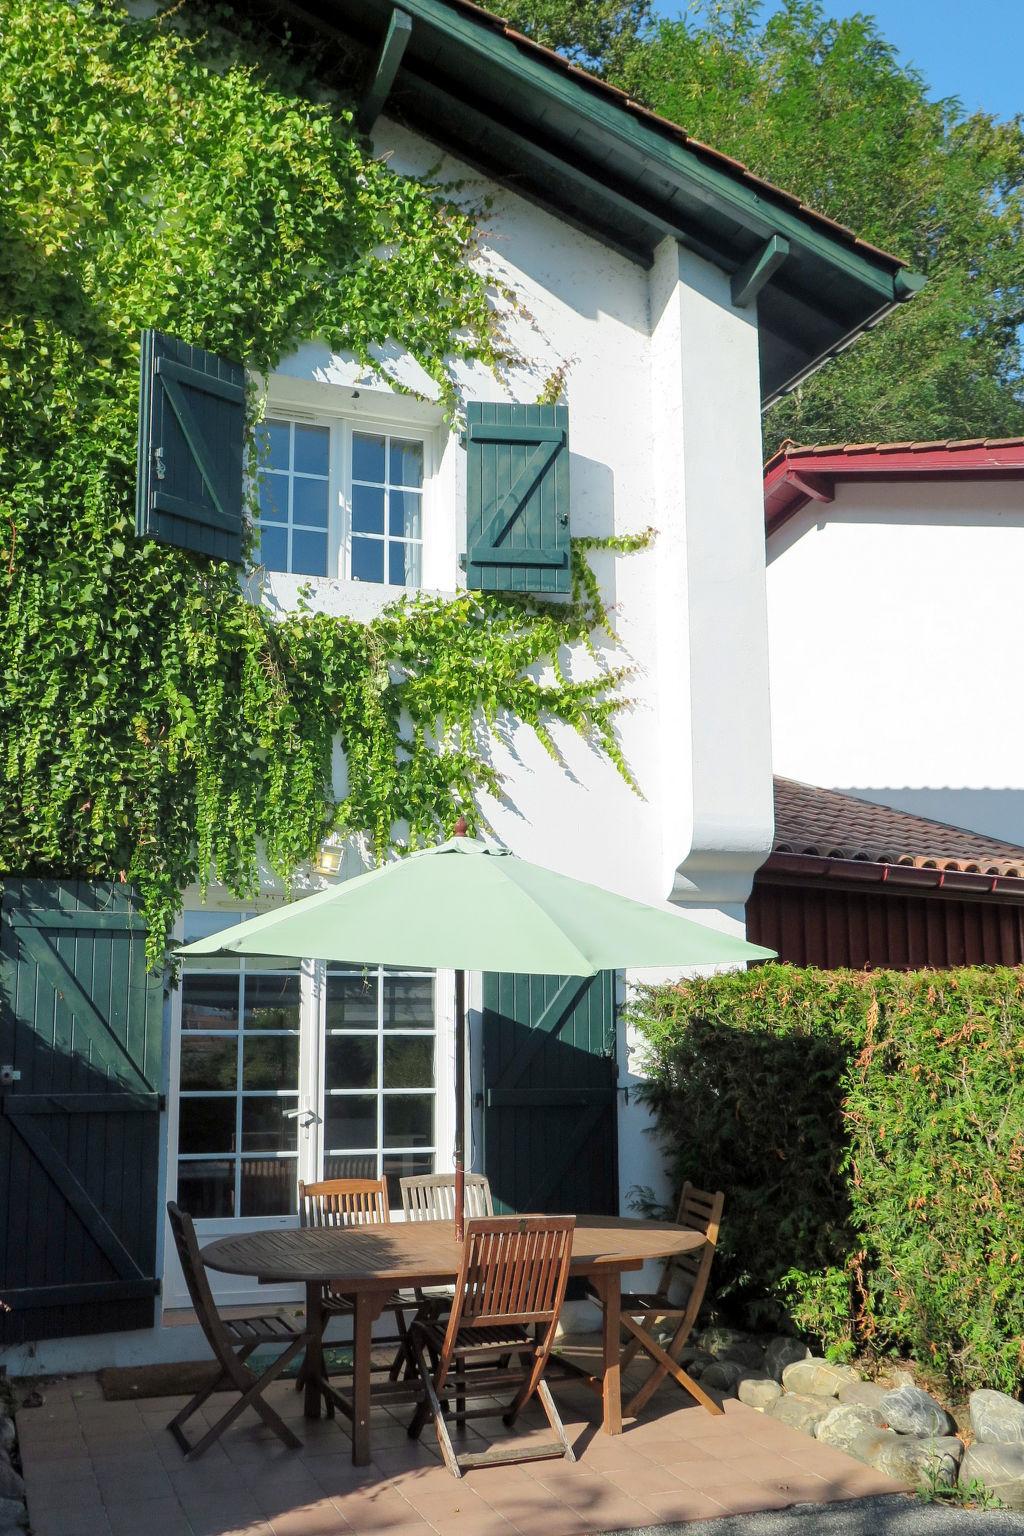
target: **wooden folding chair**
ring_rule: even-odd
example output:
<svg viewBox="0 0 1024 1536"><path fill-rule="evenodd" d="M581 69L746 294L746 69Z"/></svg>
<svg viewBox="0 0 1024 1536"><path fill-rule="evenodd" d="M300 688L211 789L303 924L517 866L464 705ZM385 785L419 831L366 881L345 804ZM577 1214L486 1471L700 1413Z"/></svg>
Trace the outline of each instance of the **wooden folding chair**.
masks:
<svg viewBox="0 0 1024 1536"><path fill-rule="evenodd" d="M399 1180L404 1214L407 1221L454 1220L455 1180L454 1173L406 1176ZM489 1217L495 1215L489 1181L485 1175L465 1173L465 1213L467 1217Z"/></svg>
<svg viewBox="0 0 1024 1536"><path fill-rule="evenodd" d="M319 1228L390 1224L390 1211L386 1179L347 1178L308 1183L298 1181L300 1226ZM403 1308L412 1310L414 1303L397 1292L388 1298L386 1306L394 1315L398 1333L399 1347L390 1370L390 1380L397 1380L404 1361L412 1373L412 1363ZM329 1283L323 1287L321 1305L324 1327L333 1317L354 1315L353 1299L338 1292ZM333 1397L324 1391L327 1414L332 1416L334 1408ZM300 1391L306 1384L301 1370L295 1388Z"/></svg>
<svg viewBox="0 0 1024 1536"><path fill-rule="evenodd" d="M428 1417L432 1416L444 1462L457 1478L469 1467L520 1460L559 1457L576 1460L543 1375L551 1351L569 1273L575 1217L515 1217L470 1219L466 1225L464 1249L451 1312L446 1322L417 1317L410 1328L410 1343L424 1391L408 1431L417 1440ZM527 1402L536 1394L558 1441L527 1448L515 1445L457 1456L447 1426L452 1416L461 1428L469 1417L494 1416L494 1404L467 1410L465 1397L502 1391L518 1383L518 1388L502 1419L510 1428ZM500 1359L517 1355L523 1370L514 1373L500 1368ZM448 1401L453 1388L457 1406L453 1416ZM488 1362L497 1356L499 1369L488 1369Z"/></svg>
<svg viewBox="0 0 1024 1536"><path fill-rule="evenodd" d="M222 1319L217 1310L201 1257L191 1217L172 1202L166 1207L181 1265L195 1313L220 1368L220 1374L192 1398L167 1426L189 1461L199 1458L246 1408L250 1406L286 1445L298 1449L302 1442L261 1397L267 1387L312 1339L277 1315L230 1321ZM192 1445L186 1437L183 1426L213 1393L233 1386L239 1394L238 1400ZM282 1350L270 1367L258 1377L245 1363L251 1353L263 1344Z"/></svg>
<svg viewBox="0 0 1024 1536"><path fill-rule="evenodd" d="M631 1335L619 1361L623 1371L641 1349L648 1354L654 1363L650 1374L623 1409L624 1416L637 1416L668 1375L711 1414L721 1414L723 1410L680 1366L677 1359L691 1334L705 1295L718 1238L725 1193L700 1191L688 1182L683 1185L675 1222L686 1230L701 1233L706 1240L701 1248L667 1259L654 1293L623 1293L620 1304L622 1325ZM678 1325L669 1343L664 1348L652 1337L651 1329L660 1321L678 1319ZM670 1299L673 1279L677 1281L676 1295ZM600 1298L592 1291L592 1298L600 1303Z"/></svg>

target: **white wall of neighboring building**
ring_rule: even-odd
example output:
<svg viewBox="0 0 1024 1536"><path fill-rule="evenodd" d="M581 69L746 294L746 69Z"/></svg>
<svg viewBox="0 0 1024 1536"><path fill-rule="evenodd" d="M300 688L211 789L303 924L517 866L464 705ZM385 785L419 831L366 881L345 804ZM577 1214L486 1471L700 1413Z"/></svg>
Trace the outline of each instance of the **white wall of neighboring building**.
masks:
<svg viewBox="0 0 1024 1536"><path fill-rule="evenodd" d="M555 764L528 728L513 725L490 750L506 782L506 798L483 806L496 836L517 854L640 899L683 903L698 921L742 935L743 906L754 871L770 847L772 816L756 314L731 306L728 277L667 238L650 273L449 157L435 174L467 184L459 195L476 205L490 198L479 259L522 303L506 320L508 338L525 360L500 382L482 368L459 367L464 398L535 403L551 373L565 366L571 460L572 531L600 536L656 529L653 548L627 557L599 554L593 560L607 601L615 610L620 645L602 644L600 664L633 666L619 725L622 749L642 792L636 794L610 765L569 730L552 727L563 762ZM427 496L424 582L432 591L455 591L465 534L465 454L434 404L393 393L351 361L312 341L283 363L270 383L270 405L408 423L430 434L437 471ZM10 1368L18 1372L146 1359L199 1354L193 1329L169 1328L133 1335L37 1345L33 1357L11 1350ZM306 586L314 609L366 618L405 589L344 580L270 574L256 595L270 607L289 609ZM669 1196L648 1116L631 1093L618 1119L621 1209L637 1184ZM398 169L420 174L438 165L438 148L382 119L374 144ZM385 354L400 380L430 394L430 384L403 359ZM620 1084L636 1084L635 1042L621 1041ZM165 1304L182 1303L181 1275L168 1259ZM583 653L570 658L573 675L591 673L595 662ZM441 1122L451 1125L451 1102L438 1108ZM345 874L359 867L348 855Z"/></svg>
<svg viewBox="0 0 1024 1536"><path fill-rule="evenodd" d="M769 539L767 577L774 769L780 774L1024 844L1024 715L1015 703L1024 636L1021 578L1024 573L1024 481L981 476L973 479L867 483L838 479L834 503L805 507Z"/></svg>

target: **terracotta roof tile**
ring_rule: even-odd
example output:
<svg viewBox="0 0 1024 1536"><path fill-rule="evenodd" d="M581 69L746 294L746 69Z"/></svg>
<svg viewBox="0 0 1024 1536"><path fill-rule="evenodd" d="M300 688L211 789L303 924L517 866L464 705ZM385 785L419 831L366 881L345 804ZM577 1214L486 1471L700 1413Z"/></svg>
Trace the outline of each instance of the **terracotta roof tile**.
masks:
<svg viewBox="0 0 1024 1536"><path fill-rule="evenodd" d="M971 831L871 802L843 793L777 776L774 781L775 813L774 852L797 854L999 876L1024 877L1024 848Z"/></svg>
<svg viewBox="0 0 1024 1536"><path fill-rule="evenodd" d="M768 462L766 470L785 460L817 456L835 456L844 455L855 457L863 454L965 452L981 449L989 450L1024 446L1024 436L997 439L981 438L957 440L913 440L883 443L840 443L799 446L791 442L786 442Z"/></svg>

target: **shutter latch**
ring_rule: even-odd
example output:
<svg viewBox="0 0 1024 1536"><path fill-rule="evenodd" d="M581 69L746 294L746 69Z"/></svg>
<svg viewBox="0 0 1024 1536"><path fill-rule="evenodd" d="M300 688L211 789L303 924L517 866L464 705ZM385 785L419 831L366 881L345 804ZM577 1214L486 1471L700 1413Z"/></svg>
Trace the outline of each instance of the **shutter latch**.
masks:
<svg viewBox="0 0 1024 1536"><path fill-rule="evenodd" d="M164 459L164 451L162 447L156 447L154 451L154 458L156 475L159 480L163 480L166 476L166 467Z"/></svg>

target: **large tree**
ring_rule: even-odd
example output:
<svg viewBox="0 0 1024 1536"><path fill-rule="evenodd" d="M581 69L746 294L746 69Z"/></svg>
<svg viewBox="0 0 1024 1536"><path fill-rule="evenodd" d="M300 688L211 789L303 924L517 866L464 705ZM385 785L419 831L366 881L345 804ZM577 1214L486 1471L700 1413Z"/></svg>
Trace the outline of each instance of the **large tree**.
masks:
<svg viewBox="0 0 1024 1536"><path fill-rule="evenodd" d="M765 418L768 450L788 435L801 442L1007 435L1024 431L1024 121L1001 122L982 112L966 116L956 100L931 101L921 75L901 64L869 15L832 21L815 0L789 0L765 19L758 0L728 0L658 24L635 42L617 76L633 93L696 136L735 157L875 243L902 256L929 279L923 292L777 407Z"/></svg>
<svg viewBox="0 0 1024 1536"><path fill-rule="evenodd" d="M494 6L512 25L546 46L555 49L582 66L602 75L614 75L622 72L629 54L637 43L651 16L651 0L504 0Z"/></svg>

